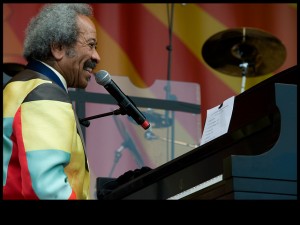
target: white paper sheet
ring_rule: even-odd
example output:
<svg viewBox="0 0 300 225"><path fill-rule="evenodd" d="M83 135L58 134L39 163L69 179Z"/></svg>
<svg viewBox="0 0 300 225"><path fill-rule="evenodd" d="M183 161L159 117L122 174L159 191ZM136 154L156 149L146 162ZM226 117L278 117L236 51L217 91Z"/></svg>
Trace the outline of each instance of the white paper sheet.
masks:
<svg viewBox="0 0 300 225"><path fill-rule="evenodd" d="M228 132L228 130L232 114L234 103L234 95L226 100L221 104L215 107L208 110L207 111L206 121L205 124L203 134L201 140L200 145L202 145L224 134Z"/></svg>

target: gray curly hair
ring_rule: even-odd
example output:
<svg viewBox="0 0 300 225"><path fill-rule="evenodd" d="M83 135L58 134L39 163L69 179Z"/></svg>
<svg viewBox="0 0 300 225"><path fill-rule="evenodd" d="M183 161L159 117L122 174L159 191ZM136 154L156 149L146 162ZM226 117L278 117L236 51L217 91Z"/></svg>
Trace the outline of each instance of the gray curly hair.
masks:
<svg viewBox="0 0 300 225"><path fill-rule="evenodd" d="M51 48L51 44L58 43L69 48L73 46L76 42L79 34L79 30L77 26L76 17L79 13L80 14L88 16L93 16L93 11L91 6L87 4L64 4L59 3L55 4L47 4L42 8L40 12L36 17L32 18L26 30L24 44L24 48L23 55L28 62L32 58L40 60L47 60L52 59Z"/></svg>

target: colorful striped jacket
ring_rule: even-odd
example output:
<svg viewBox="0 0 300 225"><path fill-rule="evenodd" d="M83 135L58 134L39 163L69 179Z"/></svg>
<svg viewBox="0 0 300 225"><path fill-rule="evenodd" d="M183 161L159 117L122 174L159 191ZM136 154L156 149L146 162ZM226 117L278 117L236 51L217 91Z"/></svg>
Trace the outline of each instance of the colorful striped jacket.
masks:
<svg viewBox="0 0 300 225"><path fill-rule="evenodd" d="M89 192L90 178L84 150L84 145L79 134L72 103L67 92L55 82L56 77L55 73L44 65L40 65L43 71L47 71L46 76L42 74L40 70L26 69L12 78L4 87L3 92L3 199L89 199Z"/></svg>

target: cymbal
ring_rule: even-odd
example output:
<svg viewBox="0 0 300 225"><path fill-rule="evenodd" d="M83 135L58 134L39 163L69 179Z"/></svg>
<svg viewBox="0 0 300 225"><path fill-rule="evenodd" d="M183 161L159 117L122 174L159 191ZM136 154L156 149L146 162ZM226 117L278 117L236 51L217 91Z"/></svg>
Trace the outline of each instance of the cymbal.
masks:
<svg viewBox="0 0 300 225"><path fill-rule="evenodd" d="M234 76L242 76L243 63L246 63L247 67L247 76L258 76L267 74L276 70L282 65L286 58L286 50L282 42L271 34L259 29L242 27L244 28L235 28L219 32L209 38L204 44L202 48L202 55L207 64L214 69L222 73Z"/></svg>
<svg viewBox="0 0 300 225"><path fill-rule="evenodd" d="M24 70L26 67L25 65L17 63L3 63L3 72L9 76L12 77L16 75L18 73Z"/></svg>

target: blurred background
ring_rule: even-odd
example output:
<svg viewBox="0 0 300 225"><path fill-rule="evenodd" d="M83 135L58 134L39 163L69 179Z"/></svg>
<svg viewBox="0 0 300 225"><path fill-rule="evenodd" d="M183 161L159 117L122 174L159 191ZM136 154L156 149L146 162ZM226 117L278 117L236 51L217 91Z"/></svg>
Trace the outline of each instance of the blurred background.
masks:
<svg viewBox="0 0 300 225"><path fill-rule="evenodd" d="M89 127L82 127L84 131L92 178L91 192L94 193L94 182L97 177L117 177L127 171L146 166L155 168L197 147L200 141L205 122L207 110L220 104L231 96L235 96L270 77L297 64L297 4L275 3L266 4L198 3L165 3L155 4L93 3L98 39L98 51L102 60L95 70L106 70L111 74L113 79L128 96L133 96L133 100L151 123L151 128L146 131L125 115L111 116L91 120ZM30 20L44 4L20 3L16 4L3 4L3 64L16 63L26 66L26 62L22 55L25 28ZM93 80L85 90L69 90L81 118L106 113L118 109L117 103L106 101L107 91ZM7 82L11 76L3 71L3 83ZM246 68L240 65L246 59L251 67ZM248 45L239 45L243 40Z"/></svg>

